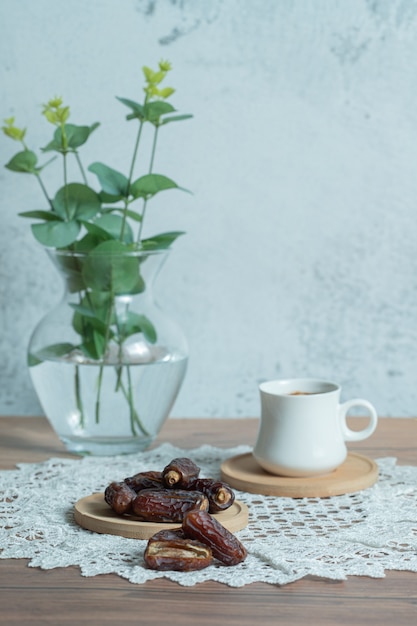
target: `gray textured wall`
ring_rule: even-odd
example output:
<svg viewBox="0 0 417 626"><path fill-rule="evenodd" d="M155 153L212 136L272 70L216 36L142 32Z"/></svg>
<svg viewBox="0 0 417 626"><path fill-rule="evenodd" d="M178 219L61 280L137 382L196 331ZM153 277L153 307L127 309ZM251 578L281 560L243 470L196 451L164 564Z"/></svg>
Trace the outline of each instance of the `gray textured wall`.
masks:
<svg viewBox="0 0 417 626"><path fill-rule="evenodd" d="M188 376L173 413L177 416L235 416L259 414L257 383L262 379L292 376L323 376L342 383L345 397L362 395L373 401L382 415L417 415L416 355L417 351L417 157L417 80L417 0L0 0L0 113L3 118L13 115L27 127L31 146L44 145L49 138L49 126L39 117L40 105L57 93L72 105L74 123L103 122L86 151L86 161L102 160L119 169L126 168L132 146L126 139L125 111L113 96L140 98L141 67L167 57L175 66L169 82L178 89L173 102L181 112L194 112L195 120L167 129L158 154L158 169L194 191L193 197L173 194L155 205L147 230L184 229L189 234L177 244L159 282L159 299L184 326L191 347ZM0 216L0 414L31 414L40 412L26 369L26 346L34 324L59 296L60 286L47 258L32 238L28 222L16 216L19 211L44 207L35 181L0 169ZM0 138L0 163L5 163L15 151L11 141ZM50 174L50 187L61 183Z"/></svg>

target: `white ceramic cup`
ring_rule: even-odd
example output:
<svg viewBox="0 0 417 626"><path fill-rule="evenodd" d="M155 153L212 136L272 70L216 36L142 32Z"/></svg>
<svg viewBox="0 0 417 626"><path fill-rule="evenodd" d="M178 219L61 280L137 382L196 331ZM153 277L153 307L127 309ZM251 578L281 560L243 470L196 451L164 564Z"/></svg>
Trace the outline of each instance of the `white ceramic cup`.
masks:
<svg viewBox="0 0 417 626"><path fill-rule="evenodd" d="M375 431L378 419L376 411L372 404L362 399L355 399L339 404L341 388L335 383L314 379L291 379L264 382L259 386L261 401L261 415L257 440L252 453L262 468L275 475L298 477L312 476L331 472L345 461L347 454L346 441L359 441L367 438ZM347 413L354 406L364 407L370 417L368 425L362 431L353 431L346 424Z"/></svg>

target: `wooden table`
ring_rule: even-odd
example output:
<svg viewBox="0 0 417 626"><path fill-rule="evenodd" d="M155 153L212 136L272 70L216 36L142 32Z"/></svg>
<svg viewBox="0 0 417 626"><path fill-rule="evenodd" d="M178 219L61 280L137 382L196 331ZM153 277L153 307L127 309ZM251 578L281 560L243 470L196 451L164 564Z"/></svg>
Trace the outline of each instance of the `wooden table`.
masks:
<svg viewBox="0 0 417 626"><path fill-rule="evenodd" d="M208 581L188 589L163 578L140 585L135 585L115 575L103 575L91 578L82 577L76 567L44 571L27 567L26 560L0 560L0 625L60 625L105 624L119 626L129 624L198 626L221 625L235 626L301 625L324 626L353 625L380 625L410 626L417 623L417 573L388 571L385 579L351 577L342 583L309 577L282 587L257 582L239 589ZM38 462L53 456L68 456L44 418L1 417L0 422L0 469L13 468L16 462ZM195 447L205 442L229 448L240 443L252 445L256 436L257 419L169 419L157 442L169 441L182 447ZM381 419L376 433L366 441L350 446L350 450L358 450L372 458L396 456L400 464L417 465L417 419ZM351 423L361 425L363 420L354 417Z"/></svg>

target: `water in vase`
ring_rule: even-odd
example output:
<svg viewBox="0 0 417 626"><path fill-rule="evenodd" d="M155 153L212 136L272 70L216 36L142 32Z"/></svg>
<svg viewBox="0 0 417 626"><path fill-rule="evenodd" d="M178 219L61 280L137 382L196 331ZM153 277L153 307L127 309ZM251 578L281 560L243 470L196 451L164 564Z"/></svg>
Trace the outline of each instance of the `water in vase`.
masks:
<svg viewBox="0 0 417 626"><path fill-rule="evenodd" d="M78 453L108 454L130 452L147 448L156 436L169 414L185 374L188 359L181 354L171 354L164 360L141 363L101 365L73 358L46 360L30 368L30 373L44 411L55 430L68 449Z"/></svg>

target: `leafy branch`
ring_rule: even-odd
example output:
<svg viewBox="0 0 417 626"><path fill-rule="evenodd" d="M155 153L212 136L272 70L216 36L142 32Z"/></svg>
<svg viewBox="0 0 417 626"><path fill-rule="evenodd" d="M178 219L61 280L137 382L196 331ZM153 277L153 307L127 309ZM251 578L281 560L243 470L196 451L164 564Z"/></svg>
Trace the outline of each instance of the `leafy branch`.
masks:
<svg viewBox="0 0 417 626"><path fill-rule="evenodd" d="M138 125L127 175L100 161L95 161L85 168L80 155L80 150L100 125L98 121L88 125L78 125L68 122L72 112L61 97L54 97L43 105L42 116L55 127L51 140L39 150L42 155L53 154L52 158L42 163L35 151L29 148L26 139L26 128L17 127L14 116L4 120L3 133L22 146L4 167L11 171L35 176L47 202L47 207L20 212L21 216L35 221L31 225L32 232L37 241L48 248L71 253L58 258L70 277L70 290L78 295L78 303L73 305L72 326L79 338L78 344L61 343L48 346L29 358L32 366L52 358L70 357L74 351L79 351L87 360L100 363L95 420L99 419L101 386L104 365L111 345L115 343L121 355L123 343L133 334L140 333L150 344L157 341L157 333L151 321L142 315L127 310L124 321L118 319L116 301L121 295L142 293L145 289L140 266L132 253L138 251L166 249L184 232L180 231L165 232L143 239L143 229L149 203L157 194L170 190L186 190L169 177L155 171L155 159L161 128L167 124L187 120L193 116L179 114L167 100L175 92L172 87L162 86L171 66L167 61L161 61L155 71L145 65L143 72L145 82L143 102L121 97L116 98L129 110L125 119ZM129 365L118 363L116 388L121 391L129 404L133 432L138 427L144 431L133 405ZM43 179L43 171L58 158L62 159L63 184L53 196L49 194ZM136 173L145 127L149 127L153 135L151 151L148 162L141 172ZM68 161L74 157L82 181L69 181L68 176ZM81 415L80 424L84 420L78 368L76 370L76 404ZM100 187L96 190L88 181L88 173L93 174ZM127 367L127 387L122 382L122 368Z"/></svg>

